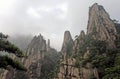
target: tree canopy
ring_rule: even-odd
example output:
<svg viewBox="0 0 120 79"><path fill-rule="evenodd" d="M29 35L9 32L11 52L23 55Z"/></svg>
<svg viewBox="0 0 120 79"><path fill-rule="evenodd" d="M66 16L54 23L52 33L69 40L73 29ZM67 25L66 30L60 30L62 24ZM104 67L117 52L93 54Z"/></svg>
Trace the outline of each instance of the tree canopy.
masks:
<svg viewBox="0 0 120 79"><path fill-rule="evenodd" d="M18 47L11 43L7 40L8 36L9 35L5 35L2 33L0 33L0 51L4 51L10 53L12 53L18 57L21 57L19 58L24 57L24 55L23 51L18 48ZM5 55L1 55L0 58L0 68L2 68L7 69L9 66L13 66L11 67L15 68L19 70L23 70L26 71L27 69L23 66L21 62L18 61L13 59L10 57Z"/></svg>

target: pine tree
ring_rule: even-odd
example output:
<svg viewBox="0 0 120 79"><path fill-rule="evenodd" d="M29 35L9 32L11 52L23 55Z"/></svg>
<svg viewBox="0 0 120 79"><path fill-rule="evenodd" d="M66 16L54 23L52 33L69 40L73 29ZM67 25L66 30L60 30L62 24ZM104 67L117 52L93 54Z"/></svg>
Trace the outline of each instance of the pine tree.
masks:
<svg viewBox="0 0 120 79"><path fill-rule="evenodd" d="M9 53L13 53L15 55L20 58L23 57L24 57L24 55L22 51L17 47L13 44L11 43L7 40L8 36L9 35L5 35L2 33L0 33L0 51L4 51ZM12 67L19 70L23 70L26 71L27 70L23 65L22 63L16 60L15 60L8 56L4 55L0 55L0 68L9 69L7 68Z"/></svg>

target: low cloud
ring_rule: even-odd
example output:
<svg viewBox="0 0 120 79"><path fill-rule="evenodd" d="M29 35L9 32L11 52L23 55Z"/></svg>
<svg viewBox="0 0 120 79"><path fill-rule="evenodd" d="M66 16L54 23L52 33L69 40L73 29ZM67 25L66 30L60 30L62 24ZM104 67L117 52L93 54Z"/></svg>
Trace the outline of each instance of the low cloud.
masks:
<svg viewBox="0 0 120 79"><path fill-rule="evenodd" d="M20 34L27 35L31 34L33 35L37 35L40 33L44 35L46 39L51 39L51 45L57 49L60 50L62 44L64 32L66 30L70 30L74 39L75 34L79 34L81 30L85 30L86 31L88 19L88 14L89 6L96 2L104 6L108 13L110 14L111 18L119 20L120 18L119 13L120 15L120 9L119 11L120 4L119 6L120 1L118 0L115 1L101 0L62 0L23 0L0 0L0 31L6 34L13 35Z"/></svg>

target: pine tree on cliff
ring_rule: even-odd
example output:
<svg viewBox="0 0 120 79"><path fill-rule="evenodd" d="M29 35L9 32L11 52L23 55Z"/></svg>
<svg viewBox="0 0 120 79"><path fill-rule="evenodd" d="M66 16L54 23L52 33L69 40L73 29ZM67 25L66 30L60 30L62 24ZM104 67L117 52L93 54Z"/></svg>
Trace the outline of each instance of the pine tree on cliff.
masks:
<svg viewBox="0 0 120 79"><path fill-rule="evenodd" d="M0 51L4 51L9 53L13 53L15 55L20 58L23 57L24 57L23 52L17 47L13 44L12 44L7 40L8 36L9 35L5 35L2 33L0 33ZM26 71L26 69L20 62L9 57L5 55L0 55L0 68L8 69L10 66L14 68L19 70L23 70Z"/></svg>

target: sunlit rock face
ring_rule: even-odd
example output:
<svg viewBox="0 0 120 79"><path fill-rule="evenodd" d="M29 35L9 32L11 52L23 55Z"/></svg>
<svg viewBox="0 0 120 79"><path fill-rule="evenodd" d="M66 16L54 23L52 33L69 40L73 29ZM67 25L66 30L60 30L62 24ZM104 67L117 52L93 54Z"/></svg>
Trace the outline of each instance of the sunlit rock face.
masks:
<svg viewBox="0 0 120 79"><path fill-rule="evenodd" d="M109 42L108 47L112 48L115 47L114 42L114 41L116 38L117 33L116 30L115 26L113 22L110 18L109 14L107 13L103 7L104 6L99 5L96 3L90 7L89 10L89 16L87 30L87 34L93 34L93 37L96 39L103 40L101 41L106 41L108 44Z"/></svg>

